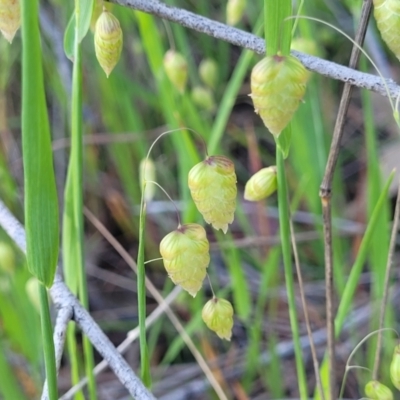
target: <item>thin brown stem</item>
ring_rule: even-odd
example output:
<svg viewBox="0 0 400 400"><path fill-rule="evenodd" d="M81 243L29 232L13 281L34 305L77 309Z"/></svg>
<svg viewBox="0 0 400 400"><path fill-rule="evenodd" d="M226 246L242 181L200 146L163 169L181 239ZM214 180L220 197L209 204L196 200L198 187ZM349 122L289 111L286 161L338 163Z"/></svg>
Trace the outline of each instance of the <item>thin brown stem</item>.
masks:
<svg viewBox="0 0 400 400"><path fill-rule="evenodd" d="M392 228L390 243L386 267L384 287L384 291L380 309L379 324L375 357L373 370L372 377L373 381L377 379L379 366L380 362L380 358L382 343L382 337L385 314L388 297L389 288L389 284L391 269L393 262L393 256L396 243L398 228L400 212L400 181L399 183L394 218Z"/></svg>
<svg viewBox="0 0 400 400"><path fill-rule="evenodd" d="M316 350L309 319L307 302L305 297L304 288L300 264L294 230L293 223L292 219L290 217L290 228L292 245L297 277L299 284L299 289L305 320L307 332L310 344L310 348L312 356L314 370L316 381L316 385L320 393L321 399L326 400L325 399L319 368L319 364Z"/></svg>
<svg viewBox="0 0 400 400"><path fill-rule="evenodd" d="M331 209L331 189L332 181L340 149L340 144L343 134L344 125L353 87L347 82L344 87L335 126L330 150L323 180L320 187L320 196L322 205L324 228L325 266L326 302L327 335L327 339L329 370L329 390L330 400L336 399L336 365L335 342L334 305L333 263L332 238ZM372 0L364 0L358 29L356 35L355 42L361 45L365 37L367 27L372 8ZM355 68L358 62L361 52L358 46L353 46L349 64L349 68Z"/></svg>

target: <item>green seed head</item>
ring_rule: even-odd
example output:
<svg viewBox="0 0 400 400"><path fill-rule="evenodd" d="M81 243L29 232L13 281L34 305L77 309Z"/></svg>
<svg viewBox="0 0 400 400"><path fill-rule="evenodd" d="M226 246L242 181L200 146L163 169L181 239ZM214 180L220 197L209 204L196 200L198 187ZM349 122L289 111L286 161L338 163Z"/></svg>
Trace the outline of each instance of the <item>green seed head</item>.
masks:
<svg viewBox="0 0 400 400"><path fill-rule="evenodd" d="M391 50L396 56L400 61L400 2L397 0L374 0L374 16L376 20L378 28L381 34L382 38Z"/></svg>
<svg viewBox="0 0 400 400"><path fill-rule="evenodd" d="M215 297L205 304L202 311L202 318L205 323L209 329L215 332L221 339L225 339L229 341L231 339L233 323L234 323L233 318L234 311L232 306L230 302L224 299L220 299Z"/></svg>
<svg viewBox="0 0 400 400"><path fill-rule="evenodd" d="M123 34L118 20L115 16L105 9L104 9L97 21L95 28L94 40L96 56L100 65L108 77L118 62L121 54L123 41Z"/></svg>
<svg viewBox="0 0 400 400"><path fill-rule="evenodd" d="M244 199L251 201L259 201L266 198L275 192L277 188L277 174L275 165L270 167L262 169L253 175L246 184L245 188Z"/></svg>
<svg viewBox="0 0 400 400"><path fill-rule="evenodd" d="M147 159L143 159L140 163L139 169L140 173L140 177L141 187L143 190L144 183L147 181L156 181L156 170L154 162L149 158ZM145 201L151 201L154 197L156 186L152 183L148 183L145 187L144 197Z"/></svg>
<svg viewBox="0 0 400 400"><path fill-rule="evenodd" d="M16 32L19 28L21 24L20 13L20 0L0 0L0 29L2 33L8 42L11 43L14 37Z"/></svg>
<svg viewBox="0 0 400 400"><path fill-rule="evenodd" d="M15 268L15 254L13 248L8 243L4 242L0 242L0 270L6 273L11 274L14 272Z"/></svg>
<svg viewBox="0 0 400 400"><path fill-rule="evenodd" d="M205 110L210 112L214 110L215 106L214 98L213 94L210 89L202 86L197 86L193 88L191 93L191 97L194 103Z"/></svg>
<svg viewBox="0 0 400 400"><path fill-rule="evenodd" d="M246 6L246 0L228 0L226 11L226 16L227 24L230 25L235 25L242 19Z"/></svg>
<svg viewBox="0 0 400 400"><path fill-rule="evenodd" d="M218 66L214 59L207 58L207 59L202 60L199 66L199 73L200 77L204 83L208 86L214 90L216 86L218 81Z"/></svg>
<svg viewBox="0 0 400 400"><path fill-rule="evenodd" d="M254 66L251 75L251 94L256 112L260 115L265 125L273 135L278 136L291 120L301 101L305 93L307 80L309 74L302 64L294 56L277 56L266 57Z"/></svg>
<svg viewBox="0 0 400 400"><path fill-rule="evenodd" d="M192 197L198 210L203 216L206 222L210 224L216 229L220 229L226 234L229 225L233 222L236 205L237 188L236 183L237 181L233 162L224 156L211 156L199 163L192 168L189 173L188 182Z"/></svg>
<svg viewBox="0 0 400 400"><path fill-rule="evenodd" d="M32 277L26 282L25 287L25 289L29 299L34 307L37 311L39 314L40 312L40 304L39 291L39 287L40 283L37 278L33 277Z"/></svg>
<svg viewBox="0 0 400 400"><path fill-rule="evenodd" d="M393 400L393 393L388 387L377 381L370 381L366 384L365 389L365 393L368 398L372 400Z"/></svg>
<svg viewBox="0 0 400 400"><path fill-rule="evenodd" d="M400 345L397 345L394 350L394 352L392 360L390 367L390 374L391 380L394 386L399 390L400 390Z"/></svg>
<svg viewBox="0 0 400 400"><path fill-rule="evenodd" d="M194 297L200 289L203 281L206 275L206 271L210 261L209 250L209 245L204 228L200 225L196 224L187 224L181 226L164 237L160 244L160 251L166 271L173 282L181 287Z"/></svg>
<svg viewBox="0 0 400 400"><path fill-rule="evenodd" d="M165 55L163 60L164 66L165 71L168 77L171 82L180 93L184 92L186 86L188 74L188 68L187 63L183 55L173 50L169 50Z"/></svg>

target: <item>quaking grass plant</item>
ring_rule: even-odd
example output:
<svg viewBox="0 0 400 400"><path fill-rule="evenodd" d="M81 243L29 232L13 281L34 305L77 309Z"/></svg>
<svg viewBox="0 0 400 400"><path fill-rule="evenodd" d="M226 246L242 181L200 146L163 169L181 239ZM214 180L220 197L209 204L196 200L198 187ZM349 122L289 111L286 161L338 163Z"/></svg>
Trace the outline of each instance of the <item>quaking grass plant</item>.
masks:
<svg viewBox="0 0 400 400"><path fill-rule="evenodd" d="M277 315L280 307L277 299L269 299L272 288L282 282L278 269L282 257L289 318L295 356L297 393L302 400L310 397L313 388L308 386L302 346L301 310L296 303L297 289L305 300L301 274L307 254L311 254L316 265L330 265L325 274L328 300L336 291L339 306L336 316L332 301L327 310L330 351L319 372L318 361L314 356L314 369L323 385L316 384L317 396L327 399L337 398L334 340L338 340L359 284L362 271L369 260L374 278L371 285L371 300L382 300L381 321L371 321L371 331L377 329L377 346L371 336L366 342L370 361L365 361L357 350L357 364L373 372L359 376L368 398L389 398L393 392L389 379L398 387L398 349L388 345L394 354L389 368L373 354L380 354L382 328L391 324L390 313L384 326L390 268L382 266L390 254L387 222L390 179L384 185L379 173L376 135L369 97L364 93L367 156L368 160L367 192L368 224L349 264L349 241L339 238L323 246L321 229L318 242L296 247L290 213L305 205L316 216L326 209L316 196L329 150L323 132L330 122L324 116L317 77L311 77L299 60L290 54L290 43L297 28L305 38L315 39L314 22L292 19L294 13L313 15L315 4L300 3L299 9L292 9L291 1L265 2L263 16L241 1L228 1L223 9L230 24L253 28L259 35L264 18L266 53L262 61L255 60L251 51L243 50L231 72L227 63L230 47L220 42L217 51L205 35L197 37L203 62L192 56L192 43L182 26L159 26L157 17L101 4L90 47L104 70L86 64L85 41L97 4L93 1L77 1L65 35L65 52L73 62L71 109L71 149L64 198L62 237L63 263L65 280L84 306L89 307L86 279L83 212L84 172L93 177L86 185L101 188L99 169L105 167L97 148L83 146L84 132L91 125L83 119L84 101L90 103L92 86L96 88L96 100L105 128L111 132L110 144L104 152L113 165L113 174L118 177L127 206L123 206L106 190L106 204L119 228L133 242L138 243L137 256L138 325L140 329L141 375L143 382L156 390L151 363L161 330L161 323L146 333L147 304L145 282L152 269L147 260L161 256L170 280L195 297L184 304L192 318L185 327L195 340L206 325L221 338L236 342L239 325L244 330L248 343L242 384L246 393L254 393L258 377L275 399L285 395L282 373L282 362L277 351L278 334L273 332L267 344L271 361L266 370L262 360L264 321ZM57 201L42 69L38 25L38 2L22 1L23 77L23 154L25 169L25 222L27 230L28 269L39 279L46 371L50 399L58 398L51 324L45 287L51 287L58 254L58 230ZM254 237L270 228L262 207L257 209L258 222L254 225L244 210L240 195L243 190L248 201L262 201L277 192L280 240L278 245L262 250L241 250L241 238ZM178 210L178 227L173 231L167 222L159 222L168 233L162 240L153 234L152 199L149 188L158 185L151 173L139 173L146 165L153 165L163 185L187 206ZM249 125L234 129L228 119L246 77L251 79L253 104L272 135L263 129L256 132L259 143L257 151ZM87 339L83 338L83 362L74 325L69 323L68 346L73 384L79 383L83 369L89 380L89 398L101 398L95 385L93 352ZM376 2L375 14L384 38L397 38L395 14L392 2ZM146 157L147 141L140 132L162 125L161 131L178 130L163 141L158 154L152 145L152 160ZM170 364L179 360L185 345L180 335L170 338L163 363ZM0 341L0 370L7 378L14 375L7 363L7 342ZM25 398L11 377L5 389L0 389L5 398ZM206 356L211 358L210 342L217 347L214 336L202 334L197 344ZM134 145L118 144L117 132L135 131L139 138ZM7 325L7 334L20 344L24 324ZM218 260L225 262L230 278L224 288L219 284ZM256 272L263 289L256 293L247 275L249 263ZM8 27L0 26L9 41L15 35L17 15L13 14ZM197 151L197 135L207 143L209 154L201 161ZM217 15L211 5L204 2L193 7L201 15ZM237 147L244 148L252 161L251 172L238 155ZM142 84L145 70L151 72L152 93ZM0 305L2 319L11 312L11 305L4 299ZM263 145L267 141L276 145L276 156L269 155ZM22 288L29 277L24 275L9 283ZM39 360L22 345L22 351L34 365ZM145 69L138 62L133 72L128 59L145 60ZM332 200L332 215L341 215L338 203ZM345 189L335 181L333 193L342 193ZM229 391L227 385L217 395L228 399ZM162 156L172 168L158 168ZM210 285L201 290L208 272ZM299 290L294 275L294 263L297 268ZM133 210L138 203L140 207L139 218ZM165 294L170 290L170 281L166 280ZM74 398L84 398L84 392L78 392ZM1 173L8 173L0 160ZM88 194L88 202L99 202ZM334 224L330 233L340 231ZM136 37L124 28L135 30ZM124 52L136 57L124 57ZM144 167L138 165L144 159Z"/></svg>

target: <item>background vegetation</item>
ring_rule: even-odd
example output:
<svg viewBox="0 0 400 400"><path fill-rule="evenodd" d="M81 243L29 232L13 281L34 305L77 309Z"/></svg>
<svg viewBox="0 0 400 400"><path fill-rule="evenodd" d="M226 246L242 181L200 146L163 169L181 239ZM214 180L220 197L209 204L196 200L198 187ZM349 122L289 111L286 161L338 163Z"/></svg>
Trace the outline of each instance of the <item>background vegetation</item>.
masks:
<svg viewBox="0 0 400 400"><path fill-rule="evenodd" d="M201 308L212 295L207 281L195 298L175 290L172 308L195 346L191 347L175 320L161 314L146 332L153 393L159 399L216 399L215 386L219 386L229 399L299 398L299 392L281 253L277 198L253 204L243 200L244 184L260 168L275 164L275 142L255 112L250 98L249 73L260 57L251 52L137 11L107 3L106 7L119 19L124 35L122 58L108 79L96 60L91 30L80 45L82 69L80 99L72 82L72 64L64 54L63 38L74 4L53 0L40 3L40 23L45 89L60 210L76 212L65 190L71 145L70 133L79 128L70 117L71 109L82 103L83 161L81 190L87 218L82 222L84 250L65 254L72 263L82 257L88 283L87 300L91 315L117 346L138 323L136 275L131 269L138 256L140 197L139 165L154 140L166 130L183 128L162 138L152 151L157 180L174 200L184 222L203 222L191 199L187 183L188 170L205 156L202 141L185 127L196 131L207 142L209 154L223 154L234 161L238 182L238 207L234 222L226 235L206 227L211 246L210 280L216 293L232 301L236 313L231 342L221 341L201 320ZM355 294L344 300L349 308L337 345L337 386L341 385L348 356L365 335L377 329L390 236L390 225L398 183L395 177L376 219L371 218L392 168L398 164L398 132L388 100L370 92L355 90L350 103L332 193L335 311L341 301L352 267L360 268ZM326 350L325 313L324 247L319 190L324 172L343 84L312 73L305 98L292 122L292 144L285 162L289 196L310 321L320 361ZM0 230L0 398L7 400L40 398L44 376L43 350L36 293L23 256L4 232ZM24 192L21 147L21 36L18 32L11 46L0 38L0 198L22 222ZM353 45L339 33L320 23L299 19L292 45L301 50L346 66ZM158 242L177 225L175 208L161 190L156 190L153 199L147 204L144 237L145 261L159 258ZM362 1L308 1L293 10L331 23L353 37L359 21ZM58 383L60 395L71 387L71 372L75 381L85 375L83 358L92 351L74 328L68 339L69 349L62 361ZM371 19L365 46L386 78L398 77L398 60L386 49ZM167 78L161 61L170 47L182 53L189 66L189 85L181 95ZM218 78L212 92L212 104L200 105L192 96L193 89L203 84L197 66L207 57L218 64ZM171 0L167 3L225 23L226 2L218 1ZM99 374L96 388L92 381L90 398L107 399L129 399L128 393L110 371ZM297 282L296 299L308 392L312 396L316 383ZM262 1L249 2L237 27L262 37ZM174 289L160 260L146 264L146 276L165 297ZM351 370L343 397L362 398L364 384L371 379L371 370ZM389 366L397 335L385 331L379 380L390 386ZM394 270L385 326L398 330L398 272ZM373 337L359 348L351 364L373 369L376 343ZM139 341L134 341L125 354L133 369L139 371ZM64 251L75 243L64 216ZM66 277L85 302L85 288L67 272ZM202 366L201 357L211 367L215 381L212 389ZM153 296L147 291L146 308L148 315L158 307ZM374 221L367 248L361 244L369 221ZM376 73L362 57L359 69ZM122 256L112 237L128 252ZM75 398L89 398L86 389ZM94 362L102 361L95 352Z"/></svg>

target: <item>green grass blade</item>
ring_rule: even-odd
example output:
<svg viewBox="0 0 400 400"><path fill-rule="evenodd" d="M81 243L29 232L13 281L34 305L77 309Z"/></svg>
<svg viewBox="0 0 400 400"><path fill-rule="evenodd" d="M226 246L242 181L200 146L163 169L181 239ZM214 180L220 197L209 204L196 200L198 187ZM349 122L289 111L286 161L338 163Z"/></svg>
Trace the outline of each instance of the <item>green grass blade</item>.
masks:
<svg viewBox="0 0 400 400"><path fill-rule="evenodd" d="M52 285L55 273L59 247L58 202L54 175L50 133L43 80L42 59L38 21L38 0L22 0L22 26L23 56L22 77L23 83L22 92L22 134L24 173L25 201L25 222L27 246L27 255L28 267L32 273L36 277L48 287Z"/></svg>

